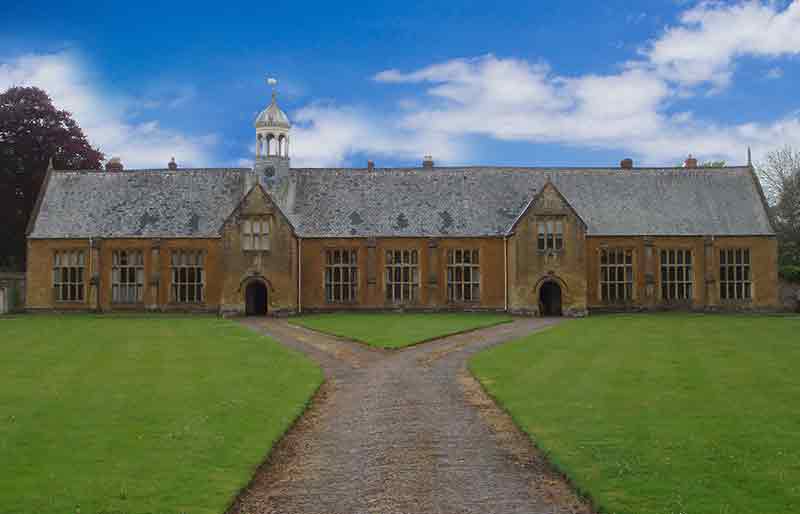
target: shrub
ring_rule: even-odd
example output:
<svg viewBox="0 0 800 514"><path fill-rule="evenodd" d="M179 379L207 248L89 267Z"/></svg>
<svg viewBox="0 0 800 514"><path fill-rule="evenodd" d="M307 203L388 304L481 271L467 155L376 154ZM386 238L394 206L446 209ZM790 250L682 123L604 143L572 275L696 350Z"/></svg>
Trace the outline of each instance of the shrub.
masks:
<svg viewBox="0 0 800 514"><path fill-rule="evenodd" d="M779 273L781 278L787 281L791 282L800 283L800 265L786 265L780 267Z"/></svg>

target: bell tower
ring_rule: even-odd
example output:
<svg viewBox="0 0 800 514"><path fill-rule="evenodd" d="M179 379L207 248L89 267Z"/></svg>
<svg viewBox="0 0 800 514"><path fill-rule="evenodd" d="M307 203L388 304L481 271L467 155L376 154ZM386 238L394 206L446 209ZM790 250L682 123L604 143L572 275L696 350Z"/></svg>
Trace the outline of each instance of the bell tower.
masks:
<svg viewBox="0 0 800 514"><path fill-rule="evenodd" d="M290 164L289 149L291 125L287 116L280 108L277 103L276 78L267 78L267 84L272 87L271 103L258 116L255 121L256 137L256 155L254 171L259 180L268 187L289 174Z"/></svg>

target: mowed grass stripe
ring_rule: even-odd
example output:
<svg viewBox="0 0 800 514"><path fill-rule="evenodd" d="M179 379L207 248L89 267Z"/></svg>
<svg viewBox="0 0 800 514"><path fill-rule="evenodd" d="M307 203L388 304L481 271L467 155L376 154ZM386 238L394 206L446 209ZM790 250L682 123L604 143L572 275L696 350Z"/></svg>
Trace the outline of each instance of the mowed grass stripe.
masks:
<svg viewBox="0 0 800 514"><path fill-rule="evenodd" d="M678 314L669 315L599 316L568 322L545 332L477 354L470 362L470 369L513 418L570 478L608 512L627 514L800 512L800 411L794 407L800 403L800 317L723 316Z"/></svg>
<svg viewBox="0 0 800 514"><path fill-rule="evenodd" d="M387 348L400 348L462 332L488 327L512 321L511 317L505 314L483 313L341 313L307 315L290 319L290 323L328 334L364 343L374 347Z"/></svg>
<svg viewBox="0 0 800 514"><path fill-rule="evenodd" d="M232 322L210 317L169 317L29 316L4 323L0 347L0 477L0 512L48 513L57 512L97 512L222 513L269 452L272 445L301 412L322 380L321 371L309 360Z"/></svg>

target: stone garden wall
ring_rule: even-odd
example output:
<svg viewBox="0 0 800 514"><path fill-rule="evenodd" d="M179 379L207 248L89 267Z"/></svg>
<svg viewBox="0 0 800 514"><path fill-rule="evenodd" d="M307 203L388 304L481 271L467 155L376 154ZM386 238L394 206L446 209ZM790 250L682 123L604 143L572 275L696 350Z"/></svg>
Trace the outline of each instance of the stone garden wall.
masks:
<svg viewBox="0 0 800 514"><path fill-rule="evenodd" d="M25 305L25 273L20 273L0 272L0 315L10 313L22 311Z"/></svg>

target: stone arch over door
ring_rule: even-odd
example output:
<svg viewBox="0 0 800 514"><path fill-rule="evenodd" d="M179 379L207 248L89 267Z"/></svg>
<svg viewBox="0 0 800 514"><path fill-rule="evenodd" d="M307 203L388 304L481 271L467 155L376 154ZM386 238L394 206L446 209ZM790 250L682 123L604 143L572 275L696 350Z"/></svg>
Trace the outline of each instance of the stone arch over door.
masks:
<svg viewBox="0 0 800 514"><path fill-rule="evenodd" d="M274 292L274 289L269 281L261 275L249 276L243 279L240 283L239 291L245 307L245 314L249 316L252 315L265 315L269 314L269 302L270 298Z"/></svg>
<svg viewBox="0 0 800 514"><path fill-rule="evenodd" d="M562 279L555 275L548 275L538 280L535 287L535 299L537 303L537 311L540 316L559 316L563 315L564 305L566 302L568 289L566 284Z"/></svg>

